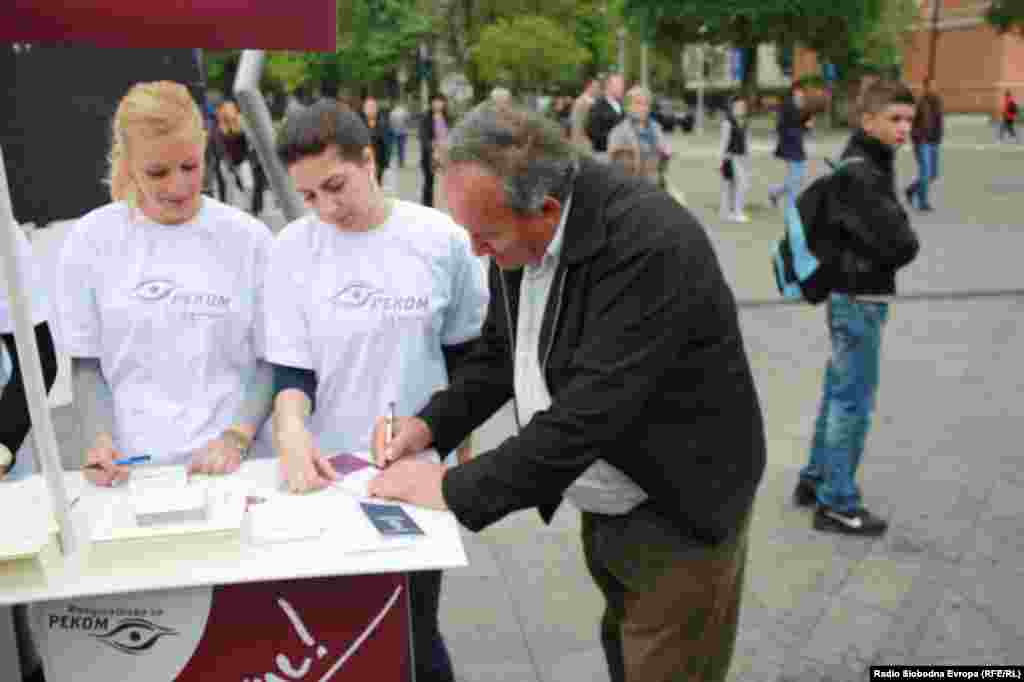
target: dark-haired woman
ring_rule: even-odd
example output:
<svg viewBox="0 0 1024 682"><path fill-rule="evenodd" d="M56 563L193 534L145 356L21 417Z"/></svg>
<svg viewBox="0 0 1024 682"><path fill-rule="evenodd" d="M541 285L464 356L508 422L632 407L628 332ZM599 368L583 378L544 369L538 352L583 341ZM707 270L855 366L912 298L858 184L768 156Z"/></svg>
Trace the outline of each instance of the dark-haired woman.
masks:
<svg viewBox="0 0 1024 682"><path fill-rule="evenodd" d="M448 370L478 339L487 301L484 272L463 229L437 210L386 197L378 183L371 135L356 113L324 100L288 119L279 137L278 153L311 213L286 226L276 241L266 282L268 359L275 371L274 440L290 491L299 492L321 488L337 477L326 456L335 453L370 453L374 421L393 404L397 414L411 414L425 406L432 393L448 383ZM410 583L416 679L422 682L452 682L454 678L448 653L438 627L441 571L413 572Z"/></svg>

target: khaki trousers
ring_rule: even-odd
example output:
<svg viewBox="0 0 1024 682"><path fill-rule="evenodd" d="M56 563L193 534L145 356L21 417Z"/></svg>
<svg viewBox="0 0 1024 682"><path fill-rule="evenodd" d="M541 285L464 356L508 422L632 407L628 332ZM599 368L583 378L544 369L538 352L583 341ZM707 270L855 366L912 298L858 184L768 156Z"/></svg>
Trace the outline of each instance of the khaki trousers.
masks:
<svg viewBox="0 0 1024 682"><path fill-rule="evenodd" d="M726 678L733 653L737 632L747 552L748 521L733 536L712 547L684 537L673 525L646 504L621 517L582 513L582 534L585 562L607 602L601 625L601 637L612 682L723 682Z"/></svg>

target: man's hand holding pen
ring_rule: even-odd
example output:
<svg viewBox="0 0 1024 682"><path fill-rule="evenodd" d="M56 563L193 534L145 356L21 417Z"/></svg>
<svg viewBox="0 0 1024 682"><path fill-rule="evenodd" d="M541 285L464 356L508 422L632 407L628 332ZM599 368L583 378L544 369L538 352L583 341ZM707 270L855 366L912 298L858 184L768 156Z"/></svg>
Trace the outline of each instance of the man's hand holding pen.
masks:
<svg viewBox="0 0 1024 682"><path fill-rule="evenodd" d="M443 465L410 457L429 448L434 439L427 424L417 417L395 418L392 404L389 415L378 419L374 429L372 444L374 461L379 468L386 469L369 483L370 494L375 497L400 501L434 509L447 510L441 486L445 469Z"/></svg>
<svg viewBox="0 0 1024 682"><path fill-rule="evenodd" d="M423 420L416 417L395 417L393 403L389 416L377 418L372 439L372 452L374 463L381 468L385 468L396 461L410 455L421 452L429 448L433 441L433 437L428 426Z"/></svg>

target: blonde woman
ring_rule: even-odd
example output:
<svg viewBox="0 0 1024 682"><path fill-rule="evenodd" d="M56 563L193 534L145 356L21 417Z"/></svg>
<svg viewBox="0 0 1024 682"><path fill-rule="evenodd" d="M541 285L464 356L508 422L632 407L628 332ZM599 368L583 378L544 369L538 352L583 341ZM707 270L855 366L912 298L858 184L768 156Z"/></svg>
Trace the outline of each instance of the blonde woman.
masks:
<svg viewBox="0 0 1024 682"><path fill-rule="evenodd" d="M185 86L170 81L136 84L121 100L114 116L109 181L113 202L89 213L76 223L62 250L58 275L61 343L71 359L75 403L85 445L85 475L96 485L111 485L130 476L128 467L116 463L122 457L149 456L153 464L181 464L193 471L213 474L234 472L256 442L260 454L271 454L258 435L270 411L272 372L263 360L262 281L273 239L266 226L238 210L201 194L207 136L200 111Z"/></svg>
<svg viewBox="0 0 1024 682"><path fill-rule="evenodd" d="M637 85L627 92L627 116L608 135L608 153L611 161L621 164L628 173L644 177L656 184L662 185L662 161L667 159L670 153L660 125L650 116L650 91Z"/></svg>

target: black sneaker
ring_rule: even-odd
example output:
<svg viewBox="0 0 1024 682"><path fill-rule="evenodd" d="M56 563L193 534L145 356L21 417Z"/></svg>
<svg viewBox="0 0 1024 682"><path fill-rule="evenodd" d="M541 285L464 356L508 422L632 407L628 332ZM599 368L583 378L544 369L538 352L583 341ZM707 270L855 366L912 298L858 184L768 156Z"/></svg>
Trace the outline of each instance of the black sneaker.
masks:
<svg viewBox="0 0 1024 682"><path fill-rule="evenodd" d="M793 500L795 505L801 507L805 507L813 505L817 503L816 484L809 480L801 478L796 487L793 494Z"/></svg>
<svg viewBox="0 0 1024 682"><path fill-rule="evenodd" d="M878 536L886 533L888 522L872 514L867 510L862 508L852 512L838 512L826 506L819 506L814 517L813 528L820 531L866 536Z"/></svg>

